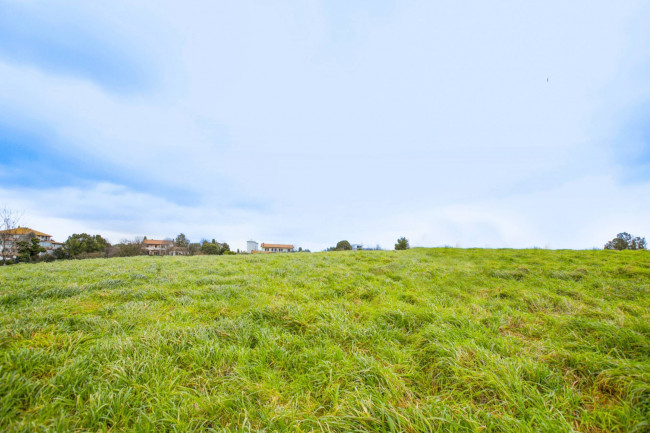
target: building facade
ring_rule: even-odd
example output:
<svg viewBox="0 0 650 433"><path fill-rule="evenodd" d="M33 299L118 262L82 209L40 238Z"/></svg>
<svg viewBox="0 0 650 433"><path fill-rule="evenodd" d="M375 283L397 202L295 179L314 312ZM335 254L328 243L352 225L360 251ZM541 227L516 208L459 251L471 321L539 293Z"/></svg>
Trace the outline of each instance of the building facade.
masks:
<svg viewBox="0 0 650 433"><path fill-rule="evenodd" d="M158 256L169 255L169 254L173 247L173 241L163 240L146 239L142 241L142 251L151 256Z"/></svg>
<svg viewBox="0 0 650 433"><path fill-rule="evenodd" d="M262 243L261 246L261 251L267 253L293 252L294 246L289 244L278 244Z"/></svg>
<svg viewBox="0 0 650 433"><path fill-rule="evenodd" d="M175 246L170 249L168 254L171 256L188 256L189 254L189 249L186 247L181 247Z"/></svg>
<svg viewBox="0 0 650 433"><path fill-rule="evenodd" d="M18 255L18 242L31 242L32 237L39 239L39 245L47 250L46 252L40 254L53 254L56 249L61 248L63 244L53 240L51 235L26 227L20 227L8 230L0 231L0 257L4 260L14 260Z"/></svg>

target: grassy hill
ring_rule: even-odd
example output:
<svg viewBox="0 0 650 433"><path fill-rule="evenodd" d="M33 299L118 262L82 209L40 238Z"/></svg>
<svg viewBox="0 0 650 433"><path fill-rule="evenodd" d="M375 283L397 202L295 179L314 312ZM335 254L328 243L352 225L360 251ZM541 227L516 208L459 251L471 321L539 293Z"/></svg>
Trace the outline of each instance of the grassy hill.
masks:
<svg viewBox="0 0 650 433"><path fill-rule="evenodd" d="M477 431L489 432L650 431L650 256L647 252L506 250L415 249L402 252L348 252L306 254L176 257L71 261L0 268L0 431L319 431L356 432Z"/></svg>

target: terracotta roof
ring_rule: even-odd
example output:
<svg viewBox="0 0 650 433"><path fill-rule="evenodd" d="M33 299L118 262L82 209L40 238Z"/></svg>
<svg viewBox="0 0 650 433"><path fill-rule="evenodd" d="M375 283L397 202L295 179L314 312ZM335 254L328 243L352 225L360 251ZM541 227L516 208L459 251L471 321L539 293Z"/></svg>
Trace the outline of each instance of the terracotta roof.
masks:
<svg viewBox="0 0 650 433"><path fill-rule="evenodd" d="M274 244L262 243L261 246L263 248L272 248L293 249L294 246L293 245L283 244Z"/></svg>
<svg viewBox="0 0 650 433"><path fill-rule="evenodd" d="M41 232L25 227L18 227L18 228L7 230L2 231L1 233L8 233L16 235L26 235L32 233L36 235L37 236L42 236L51 237L53 236L42 232Z"/></svg>
<svg viewBox="0 0 650 433"><path fill-rule="evenodd" d="M172 241L164 240L159 240L149 239L145 239L147 240L143 240L142 244L145 245L167 245L172 244Z"/></svg>

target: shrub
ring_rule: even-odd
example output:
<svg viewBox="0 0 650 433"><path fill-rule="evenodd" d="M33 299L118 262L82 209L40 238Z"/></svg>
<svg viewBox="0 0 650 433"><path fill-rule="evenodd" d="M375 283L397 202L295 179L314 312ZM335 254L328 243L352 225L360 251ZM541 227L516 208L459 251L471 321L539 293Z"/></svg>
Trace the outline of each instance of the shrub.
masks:
<svg viewBox="0 0 650 433"><path fill-rule="evenodd" d="M402 237L398 239L396 244L395 245L395 250L405 250L410 248L408 240L404 237Z"/></svg>
<svg viewBox="0 0 650 433"><path fill-rule="evenodd" d="M56 258L51 254L42 254L44 255L40 256L40 260L44 262L52 262L56 260Z"/></svg>

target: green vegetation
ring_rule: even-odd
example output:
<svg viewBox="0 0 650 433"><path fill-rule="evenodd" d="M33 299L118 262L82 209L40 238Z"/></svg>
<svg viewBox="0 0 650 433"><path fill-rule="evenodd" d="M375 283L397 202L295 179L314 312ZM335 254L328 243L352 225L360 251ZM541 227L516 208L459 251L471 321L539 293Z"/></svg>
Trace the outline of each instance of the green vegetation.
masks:
<svg viewBox="0 0 650 433"><path fill-rule="evenodd" d="M473 250L415 248L407 251L176 257L137 257L19 265L0 268L0 431L197 431L474 432L638 432L650 430L650 254L646 251Z"/></svg>
<svg viewBox="0 0 650 433"><path fill-rule="evenodd" d="M623 250L627 249L632 250L643 250L647 249L647 244L645 238L633 236L626 232L618 234L616 238L613 239L605 244L604 249L615 250Z"/></svg>
<svg viewBox="0 0 650 433"><path fill-rule="evenodd" d="M410 246L408 240L404 237L402 237L398 239L396 244L395 245L395 250L406 250L410 248Z"/></svg>
<svg viewBox="0 0 650 433"><path fill-rule="evenodd" d="M349 241L346 240L342 240L337 243L335 247L331 247L327 250L330 251L348 251L352 250L352 247Z"/></svg>
<svg viewBox="0 0 650 433"><path fill-rule="evenodd" d="M93 258L93 254L97 255L94 257L100 257L110 246L109 242L100 235L91 235L84 233L80 234L74 234L68 237L64 244L63 249L67 255L67 256L75 258Z"/></svg>
<svg viewBox="0 0 650 433"><path fill-rule="evenodd" d="M226 254L226 255L230 253L230 246L226 243L221 243L217 242L213 238L211 243L206 241L203 242L201 246L201 251L203 254L214 255L221 255Z"/></svg>
<svg viewBox="0 0 650 433"><path fill-rule="evenodd" d="M17 247L19 260L26 263L39 261L39 254L46 252L46 249L40 246L40 241L37 237L32 236L29 241L17 241Z"/></svg>

